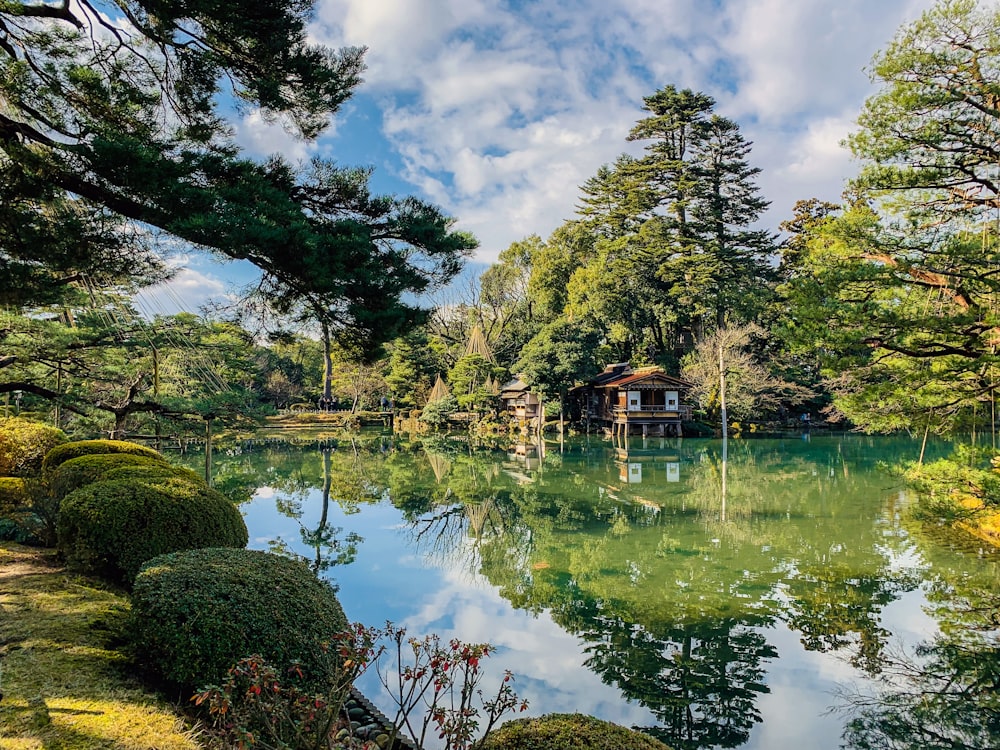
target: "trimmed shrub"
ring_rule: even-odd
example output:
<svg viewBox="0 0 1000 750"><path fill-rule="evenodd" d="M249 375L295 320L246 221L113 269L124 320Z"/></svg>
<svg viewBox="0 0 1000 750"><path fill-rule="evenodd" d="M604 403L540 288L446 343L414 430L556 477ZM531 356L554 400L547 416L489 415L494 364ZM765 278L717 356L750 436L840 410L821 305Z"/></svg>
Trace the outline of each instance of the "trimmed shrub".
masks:
<svg viewBox="0 0 1000 750"><path fill-rule="evenodd" d="M198 472L182 467L166 463L162 464L141 464L127 465L111 469L101 477L101 480L134 479L142 479L153 481L171 478L176 478L188 481L203 483L204 479Z"/></svg>
<svg viewBox="0 0 1000 750"><path fill-rule="evenodd" d="M31 498L24 479L17 477L0 477L0 517L7 517L14 512L30 505Z"/></svg>
<svg viewBox="0 0 1000 750"><path fill-rule="evenodd" d="M148 668L155 677L174 687L192 690L211 684L221 684L228 670L244 657L256 654L280 669L299 659L309 683L321 687L335 665L326 647L335 634L347 631L348 622L332 588L313 573L304 563L263 551L240 549L201 549L164 555L148 561L134 581L128 636L136 662Z"/></svg>
<svg viewBox="0 0 1000 750"><path fill-rule="evenodd" d="M66 435L60 430L53 427L18 417L0 419L0 476L32 477L39 475L45 456L55 447L66 442Z"/></svg>
<svg viewBox="0 0 1000 750"><path fill-rule="evenodd" d="M61 464L71 459L86 455L99 454L121 453L145 456L155 459L165 460L159 453L151 448L133 442L113 440L84 440L65 443L57 446L48 452L41 465L42 473L48 474Z"/></svg>
<svg viewBox="0 0 1000 750"><path fill-rule="evenodd" d="M33 511L35 489L29 481L19 477L0 477L0 540L31 544L44 544L43 524Z"/></svg>
<svg viewBox="0 0 1000 750"><path fill-rule="evenodd" d="M514 720L503 725L489 734L485 739L482 750L669 750L668 746L647 734L582 714L551 714L540 717Z"/></svg>
<svg viewBox="0 0 1000 750"><path fill-rule="evenodd" d="M70 493L62 500L57 525L59 549L71 567L126 584L130 583L144 561L168 552L205 547L244 547L248 540L247 528L240 513L231 501L202 482L179 477L104 480L92 483Z"/></svg>
<svg viewBox="0 0 1000 750"><path fill-rule="evenodd" d="M50 546L55 543L55 516L46 514L48 494L40 480L34 478L0 477L0 539L35 545Z"/></svg>
<svg viewBox="0 0 1000 750"><path fill-rule="evenodd" d="M48 472L48 482L51 493L57 499L61 499L71 492L85 485L107 478L108 473L125 466L140 467L148 471L155 467L169 467L162 455L154 458L148 456L128 453L102 453L84 455L64 461ZM139 476L150 476L145 472L140 472Z"/></svg>

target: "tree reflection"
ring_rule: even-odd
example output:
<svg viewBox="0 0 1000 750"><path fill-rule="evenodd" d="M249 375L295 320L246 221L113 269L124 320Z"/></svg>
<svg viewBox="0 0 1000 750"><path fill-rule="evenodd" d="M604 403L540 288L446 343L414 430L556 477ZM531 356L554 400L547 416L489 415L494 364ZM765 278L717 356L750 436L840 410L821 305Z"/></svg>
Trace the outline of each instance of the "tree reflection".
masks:
<svg viewBox="0 0 1000 750"><path fill-rule="evenodd" d="M649 440L620 446L568 441L563 452L540 445L489 452L454 439L435 437L423 441L341 439L321 446L269 453L259 483L276 489L278 510L300 524L294 546L318 572L351 560L357 540L329 523L334 503L344 514L387 499L401 512L408 548L436 566L484 577L516 608L550 615L555 623L584 642L586 666L629 700L650 710L658 724L645 729L679 750L743 745L759 721L769 661L778 657L767 631L780 621L796 633L807 650L841 653L854 667L887 680L884 692L857 698L848 740L853 748L996 747L996 705L989 691L1000 687L1000 671L987 627L998 628L995 612L976 625L947 610L940 615L944 635L907 661L888 652L882 611L921 581L912 530L903 527L892 482L868 469L881 455L866 439L770 442ZM961 695L973 697L974 710L958 704ZM951 602L954 583L940 600ZM955 742L933 745L935 735Z"/></svg>
<svg viewBox="0 0 1000 750"><path fill-rule="evenodd" d="M331 458L334 449L327 445L320 449L322 464L322 484L319 520L315 526L307 526L302 519L304 514L302 497L276 497L276 508L282 515L295 519L299 526L301 542L312 551L308 557L294 552L285 540L278 537L269 541L269 548L272 552L303 560L318 575L338 565L345 565L354 561L357 553L357 546L364 538L353 532L343 534L343 528L332 526L329 522L329 509L334 480ZM364 498L374 500L372 487L368 487L368 495L364 495L363 489L366 485L355 478L344 485L347 489L346 500L341 502L348 512L356 512L358 504ZM359 457L356 444L354 447L353 457Z"/></svg>
<svg viewBox="0 0 1000 750"><path fill-rule="evenodd" d="M846 704L852 715L844 736L847 747L859 750L996 750L1000 745L1000 595L991 590L973 589L947 594L948 605L939 609L937 614L941 619L942 633L909 653L892 654L885 662L883 688L873 694L856 693L846 697Z"/></svg>
<svg viewBox="0 0 1000 750"><path fill-rule="evenodd" d="M650 709L661 724L643 729L672 747L683 750L711 747L736 747L748 741L752 727L762 719L756 705L757 695L766 692L764 663L778 654L758 629L771 621L768 616L715 617L657 624L654 630L624 619L609 604L580 598L556 615L560 624L579 634L587 643L587 665L601 676L604 682L618 686L626 697Z"/></svg>
<svg viewBox="0 0 1000 750"><path fill-rule="evenodd" d="M827 493L845 485L861 496L885 496L867 474L850 472L842 456L793 455L781 445L770 451L737 443L729 456L720 456L716 443L646 445L647 450L591 452L585 460L566 462L574 470L558 472L543 464L528 474L522 462L499 475L483 464L497 459L451 453L448 473L436 481L440 505L411 523L414 539L468 569L476 567L516 607L549 614L557 624L586 641L587 666L630 699L650 709L661 724L646 729L676 748L735 747L745 743L761 715L756 701L766 688L766 663L778 655L764 632L778 618L800 631L806 648L847 651L856 665L877 672L886 636L878 621L881 610L917 581L893 569L889 561L905 553L905 534L894 524L891 506L863 506L868 516L853 523L823 512ZM678 464L685 473L680 483L670 479L669 467ZM890 521L873 522L883 512Z"/></svg>

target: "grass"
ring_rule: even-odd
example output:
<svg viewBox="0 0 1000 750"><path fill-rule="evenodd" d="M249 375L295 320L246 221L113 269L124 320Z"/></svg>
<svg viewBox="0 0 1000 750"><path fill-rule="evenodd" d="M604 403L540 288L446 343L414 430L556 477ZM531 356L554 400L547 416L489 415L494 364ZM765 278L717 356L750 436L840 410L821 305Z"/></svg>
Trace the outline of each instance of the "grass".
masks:
<svg viewBox="0 0 1000 750"><path fill-rule="evenodd" d="M129 676L126 659L113 645L128 604L126 597L96 581L67 573L57 562L53 552L0 541L0 692L0 750L195 750L202 747L175 707L148 691Z"/></svg>

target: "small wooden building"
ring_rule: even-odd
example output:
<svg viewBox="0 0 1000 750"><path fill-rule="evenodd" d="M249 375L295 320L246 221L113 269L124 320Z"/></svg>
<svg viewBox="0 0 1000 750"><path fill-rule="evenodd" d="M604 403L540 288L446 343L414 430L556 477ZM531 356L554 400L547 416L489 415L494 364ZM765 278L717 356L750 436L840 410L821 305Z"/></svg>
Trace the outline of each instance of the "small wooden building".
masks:
<svg viewBox="0 0 1000 750"><path fill-rule="evenodd" d="M522 430L539 429L542 413L542 404L541 397L536 393L532 392L529 386L520 379L515 379L500 387L500 396L505 412Z"/></svg>
<svg viewBox="0 0 1000 750"><path fill-rule="evenodd" d="M655 366L632 369L628 363L615 363L607 366L604 371L588 383L571 391L579 406L581 419L588 423L601 425L609 432L616 435L681 435L682 422L691 418L691 406L685 402L693 384L668 375L663 369Z"/></svg>

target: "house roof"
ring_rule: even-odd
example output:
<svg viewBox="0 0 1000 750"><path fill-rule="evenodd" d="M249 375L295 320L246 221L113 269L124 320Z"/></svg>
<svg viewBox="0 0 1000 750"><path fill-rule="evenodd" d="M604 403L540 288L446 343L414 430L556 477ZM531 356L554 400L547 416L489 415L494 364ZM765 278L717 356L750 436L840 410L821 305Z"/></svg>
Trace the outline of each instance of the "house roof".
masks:
<svg viewBox="0 0 1000 750"><path fill-rule="evenodd" d="M529 391L530 387L522 380L516 377L515 379L501 386L499 390L503 393L510 392L520 392Z"/></svg>
<svg viewBox="0 0 1000 750"><path fill-rule="evenodd" d="M589 382L591 386L599 386L603 384L629 374L633 372L631 366L626 362L606 365L605 369Z"/></svg>
<svg viewBox="0 0 1000 750"><path fill-rule="evenodd" d="M679 389L689 389L693 387L693 384L687 381L670 376L661 370L648 370L640 371L622 376L621 378L606 382L596 387L623 387L635 385L644 382L656 381L669 386L673 386Z"/></svg>

